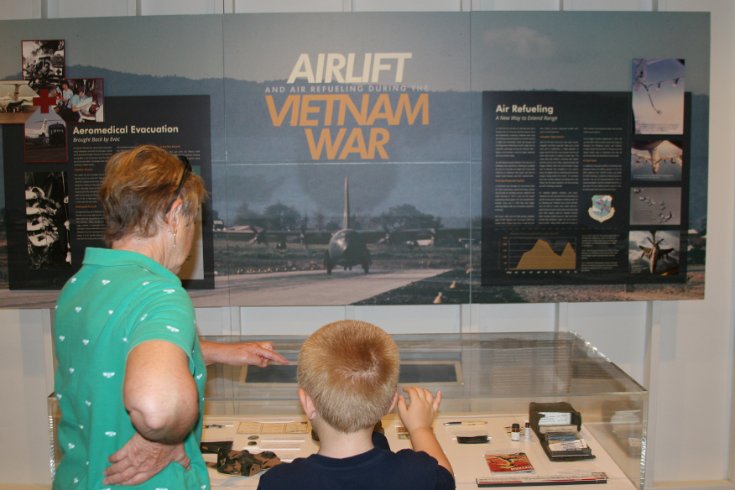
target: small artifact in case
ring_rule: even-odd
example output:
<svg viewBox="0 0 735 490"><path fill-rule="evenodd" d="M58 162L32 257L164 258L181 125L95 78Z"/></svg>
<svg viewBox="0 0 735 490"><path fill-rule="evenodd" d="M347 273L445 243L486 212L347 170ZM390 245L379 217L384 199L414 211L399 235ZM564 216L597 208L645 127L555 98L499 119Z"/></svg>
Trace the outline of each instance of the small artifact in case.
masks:
<svg viewBox="0 0 735 490"><path fill-rule="evenodd" d="M551 461L570 461L595 458L586 442L578 436L582 423L581 414L566 402L544 403L530 402L529 407L529 418L531 427L539 438L542 447Z"/></svg>
<svg viewBox="0 0 735 490"><path fill-rule="evenodd" d="M548 457L553 461L572 461L584 459L591 459L595 458L585 440L578 437L577 433L559 432L547 432L541 439L541 444Z"/></svg>
<svg viewBox="0 0 735 490"><path fill-rule="evenodd" d="M237 451L220 448L217 453L217 461L215 467L219 473L234 475L251 476L264 470L273 467L281 462L279 457L274 453L270 451L263 451L259 453L251 453L247 450L243 450Z"/></svg>
<svg viewBox="0 0 735 490"><path fill-rule="evenodd" d="M540 438L545 432L578 432L581 428L582 421L581 414L572 407L569 403L565 402L545 403L531 402L529 405L529 419L531 427Z"/></svg>

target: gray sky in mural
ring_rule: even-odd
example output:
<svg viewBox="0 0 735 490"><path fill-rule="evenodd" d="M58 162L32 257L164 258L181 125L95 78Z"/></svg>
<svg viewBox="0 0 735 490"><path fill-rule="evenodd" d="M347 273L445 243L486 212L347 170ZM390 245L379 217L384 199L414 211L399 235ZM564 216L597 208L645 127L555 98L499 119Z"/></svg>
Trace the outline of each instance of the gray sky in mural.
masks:
<svg viewBox="0 0 735 490"><path fill-rule="evenodd" d="M460 13L262 14L84 19L63 19L48 21L10 21L0 23L0 79L18 78L21 64L19 39L65 39L69 76L77 76L80 71L108 70L124 74L184 77L215 88L223 77L250 82L285 81L301 53L339 52L411 52L413 58L406 63L404 83L419 84L429 91L537 90L630 91L632 59L639 58L682 57L686 62L686 90L698 94L709 94L709 36L690 33L708 33L708 14L671 13L493 12ZM404 168L393 185L386 186L383 206L400 204L412 188L413 173ZM453 182L448 188L465 188L468 170L439 165L433 169L439 183ZM462 134L454 141L458 162L478 162L477 127L462 132L473 135L473 151L467 150ZM440 200L431 199L423 210L430 213L442 208L448 216L464 215L465 200L452 201L460 208L451 210ZM150 81L146 95L172 93L167 79L157 78ZM106 82L106 95L137 94L140 87L126 87ZM223 159L217 151L221 137L214 124L213 129L213 160ZM291 180L280 191L283 196L302 196ZM476 125L480 115L478 107L472 107L466 123ZM433 194L425 189L414 199L430 199ZM213 121L221 116L213 106ZM363 209L375 209L365 200ZM0 186L0 198L4 203L4 191ZM563 28L567 19L573 28ZM360 201L359 191L354 192L356 201ZM7 47L17 45L17 53Z"/></svg>
<svg viewBox="0 0 735 490"><path fill-rule="evenodd" d="M67 68L74 66L88 66L134 74L163 76L174 75L195 79L221 78L223 71L222 48L222 16L144 16L132 18L127 17L91 19L59 19L44 21L8 21L0 23L0 44L3 48L0 54L0 77L5 78L20 72L21 63L19 42L17 58L7 46L13 46L17 39L66 39L66 60Z"/></svg>
<svg viewBox="0 0 735 490"><path fill-rule="evenodd" d="M21 32L23 39L67 39L67 67L77 64L137 74L181 76L194 79L228 77L253 81L281 80L287 77L299 53L331 52L336 44L342 53L357 52L412 52L414 60L433 60L408 63L406 70L406 83L430 83L429 90L466 90L470 83L465 77L472 62L472 88L476 90L516 90L539 89L579 90L623 90L629 88L630 62L633 58L677 57L687 60L686 89L698 94L708 94L709 59L701 55L709 52L709 38L688 36L687 32L706 32L709 14L636 12L632 13L542 12L475 12L471 14L430 13L358 14L260 14L197 16L163 16L127 18L83 19L63 19L39 23L35 21L3 21L0 40L3 46L13 45ZM5 78L18 73L20 68L20 49L16 58L5 47L0 58L0 77ZM574 29L559 29L565 18L574 24ZM82 32L84 39L105 40L101 42L83 42L75 32ZM290 33L290 37L273 39L273 33ZM227 34L222 52L223 24ZM365 22L378 15L381 22Z"/></svg>
<svg viewBox="0 0 735 490"><path fill-rule="evenodd" d="M330 32L324 32L325 16L227 16L225 22L227 36L225 40L226 75L237 79L257 81L284 79L293 67L299 53L329 52L337 44L342 52L364 52L367 45L374 52L413 52L413 60L433 60L406 63L406 83L429 83L429 90L467 90L471 62L472 90L628 90L630 86L630 61L635 58L675 57L687 60L687 90L700 94L708 94L709 59L702 53L709 53L709 40L706 36L683 39L687 32L707 32L709 14L643 13L548 13L475 12L471 14L395 14L383 17L380 23L370 23L369 30L364 19L376 14L364 14L340 18L339 14L331 15ZM264 60L259 51L245 49L265 41L270 58ZM305 33L288 39L273 39L273 32ZM566 18L574 28L560 29ZM238 63L229 63L230 57L236 58ZM468 32L471 46L467 46Z"/></svg>
<svg viewBox="0 0 735 490"><path fill-rule="evenodd" d="M514 90L551 89L571 91L619 91L630 90L631 63L634 58L680 58L686 61L686 90L696 94L709 94L709 35L696 36L689 33L708 33L709 15L704 13L618 13L566 12L558 14L536 13L505 13L501 16L488 13L472 14L472 90ZM565 18L569 20L571 29L560 28Z"/></svg>
<svg viewBox="0 0 735 490"><path fill-rule="evenodd" d="M323 15L298 15L282 17L268 16L240 16L227 18L225 23L227 35L225 42L226 76L238 79L258 81L278 80L287 78L300 53L323 53L334 52L337 45L340 53L389 52L411 52L413 57L407 61L404 82L426 85L429 90L467 90L469 86L469 18L468 14L397 13L393 14ZM258 50L245 51L244 46L267 45L269 56L266 60ZM274 34L279 32L295 34L289 39L274 38ZM226 63L231 57L238 59L238 63Z"/></svg>

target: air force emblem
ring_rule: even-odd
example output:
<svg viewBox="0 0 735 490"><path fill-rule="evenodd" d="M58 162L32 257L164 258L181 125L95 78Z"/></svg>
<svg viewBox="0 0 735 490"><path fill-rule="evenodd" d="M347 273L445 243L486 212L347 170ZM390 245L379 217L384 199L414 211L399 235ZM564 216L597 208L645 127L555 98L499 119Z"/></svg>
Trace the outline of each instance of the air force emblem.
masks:
<svg viewBox="0 0 735 490"><path fill-rule="evenodd" d="M589 216L593 219L601 223L605 222L613 217L615 213L615 209L612 205L613 197L610 195L593 195L591 198L592 204L588 211Z"/></svg>

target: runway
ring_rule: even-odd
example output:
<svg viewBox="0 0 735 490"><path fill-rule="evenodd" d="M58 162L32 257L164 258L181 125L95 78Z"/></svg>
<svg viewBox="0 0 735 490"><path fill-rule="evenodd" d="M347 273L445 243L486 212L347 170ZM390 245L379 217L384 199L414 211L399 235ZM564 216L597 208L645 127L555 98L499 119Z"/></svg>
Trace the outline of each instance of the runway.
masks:
<svg viewBox="0 0 735 490"><path fill-rule="evenodd" d="M0 308L36 309L41 308L53 308L59 294L59 290L45 290L41 291L33 290L18 290L0 289Z"/></svg>
<svg viewBox="0 0 735 490"><path fill-rule="evenodd" d="M218 277L215 281L215 289L199 290L188 290L195 307L250 306L336 306L349 304L446 272L440 269L412 269L393 271L375 269L365 275L359 267L351 271L336 270L329 276L322 270L267 273ZM27 308L52 308L60 291L33 291L29 290L15 291L0 288L0 307Z"/></svg>
<svg viewBox="0 0 735 490"><path fill-rule="evenodd" d="M357 267L351 271L336 269L330 276L322 270L236 275L215 279L215 290L195 290L189 291L195 307L228 306L329 306L350 304L402 286L440 274L446 271L438 269L412 269L395 271L372 269L369 274L365 274Z"/></svg>

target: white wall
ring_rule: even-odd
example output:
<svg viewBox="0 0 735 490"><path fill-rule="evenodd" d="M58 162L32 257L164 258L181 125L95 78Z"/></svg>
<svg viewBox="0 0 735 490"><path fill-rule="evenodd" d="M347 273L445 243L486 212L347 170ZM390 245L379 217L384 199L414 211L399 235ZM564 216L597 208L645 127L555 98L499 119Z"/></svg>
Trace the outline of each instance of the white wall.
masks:
<svg viewBox="0 0 735 490"><path fill-rule="evenodd" d="M49 481L49 441L46 397L53 389L51 346L50 341L50 316L47 310L0 310L0 329L3 341L0 345L0 385L2 392L0 399L0 450L0 482L27 483Z"/></svg>
<svg viewBox="0 0 735 490"><path fill-rule="evenodd" d="M651 391L647 487L712 488L734 489L735 429L733 410L733 354L735 350L734 290L735 170L735 69L732 64L735 57L735 4L728 0L219 0L0 0L0 19L177 14L207 14L276 11L374 11L571 10L712 11L711 101L707 284L705 300L684 302L436 306L424 307L226 308L198 309L197 316L203 334L302 334L338 317L369 319L395 332L547 331L556 329L577 331ZM46 395L53 390L49 310L0 310L0 386L4 395L0 401L0 483L47 483Z"/></svg>

